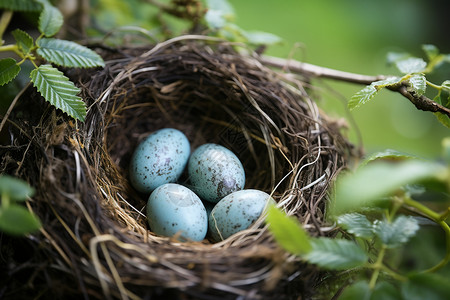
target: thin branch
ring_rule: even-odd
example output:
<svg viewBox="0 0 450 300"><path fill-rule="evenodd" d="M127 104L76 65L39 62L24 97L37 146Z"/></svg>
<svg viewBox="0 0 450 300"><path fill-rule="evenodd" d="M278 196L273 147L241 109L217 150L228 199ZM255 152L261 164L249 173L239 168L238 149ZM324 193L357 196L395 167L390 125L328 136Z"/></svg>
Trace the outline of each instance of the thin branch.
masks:
<svg viewBox="0 0 450 300"><path fill-rule="evenodd" d="M314 77L320 77L353 83L360 84L369 85L373 82L385 79L388 77L383 75L373 76L365 75L341 71L301 62L295 60L291 60L268 56L262 56L258 58L263 64L296 73L305 74ZM405 83L400 85L388 88L392 91L396 91L405 97L413 103L417 109L425 111L436 112L442 113L450 117L450 109L445 107L423 95L417 95L414 91L410 91Z"/></svg>

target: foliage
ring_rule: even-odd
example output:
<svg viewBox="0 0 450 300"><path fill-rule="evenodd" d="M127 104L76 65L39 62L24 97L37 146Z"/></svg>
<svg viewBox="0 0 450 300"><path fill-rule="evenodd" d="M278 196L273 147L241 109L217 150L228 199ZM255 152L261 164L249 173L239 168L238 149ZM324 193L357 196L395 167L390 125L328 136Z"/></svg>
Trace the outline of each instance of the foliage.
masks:
<svg viewBox="0 0 450 300"><path fill-rule="evenodd" d="M30 198L34 193L34 189L24 182L18 179L4 175L0 175L0 193L1 197L0 214L0 230L11 235L22 235L34 232L40 228L41 224L38 218L17 202L23 202Z"/></svg>
<svg viewBox="0 0 450 300"><path fill-rule="evenodd" d="M6 85L19 74L22 64L26 61L31 61L35 69L31 71L30 76L31 82L49 103L76 119L84 121L86 114L86 106L78 95L79 89L56 68L49 64L39 65L39 61L47 61L59 66L85 68L104 66L102 58L93 51L74 42L53 38L59 31L63 23L63 17L59 10L47 0L35 0L33 1L4 1L0 2L0 8L4 9L2 19L8 21L0 23L0 51L10 51L19 56L21 60L17 61L13 58L5 58L0 61L0 85ZM20 29L15 29L12 33L16 44L5 45L2 38L11 17L13 11L40 11L38 22L39 37L35 40L27 33Z"/></svg>
<svg viewBox="0 0 450 300"><path fill-rule="evenodd" d="M446 108L450 109L450 81L446 80L440 85L432 83L427 80L426 75L432 72L436 68L445 62L450 63L450 54L441 54L436 46L427 44L422 46L424 52L428 62L421 58L413 57L407 53L388 53L388 62L395 65L396 67L403 75L402 77L389 77L383 80L373 82L355 94L348 103L348 107L352 109L356 108L368 102L383 88L394 89L404 85L417 97L424 95L428 86L438 91L433 100ZM439 111L434 113L441 123L450 128L450 118Z"/></svg>
<svg viewBox="0 0 450 300"><path fill-rule="evenodd" d="M269 209L267 219L269 229L281 247L310 263L327 270L352 271L352 278L339 299L443 299L450 294L450 280L436 272L446 266L450 258L450 228L446 220L450 214L450 137L443 141L443 159L438 161L426 161L391 150L372 155L366 159L354 173L345 174L338 179L332 200L328 207L328 218L336 223L341 233L339 238L309 237L304 229L290 217L285 215L274 206ZM388 257L400 252L410 239L418 234L421 223L425 223L423 217L441 227L444 233L446 244L446 253L440 262L425 270L415 270L402 273L388 261ZM443 211L439 213L424 204L442 197ZM365 279L365 274L370 274L369 278ZM413 213L408 215L402 212Z"/></svg>

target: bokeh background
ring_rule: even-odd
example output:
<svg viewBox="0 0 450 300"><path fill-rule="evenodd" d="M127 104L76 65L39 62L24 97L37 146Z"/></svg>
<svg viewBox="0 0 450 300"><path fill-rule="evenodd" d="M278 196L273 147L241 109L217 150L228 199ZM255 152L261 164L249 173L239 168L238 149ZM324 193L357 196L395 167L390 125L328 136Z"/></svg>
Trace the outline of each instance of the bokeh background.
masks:
<svg viewBox="0 0 450 300"><path fill-rule="evenodd" d="M282 44L269 47L265 53L285 58L290 57L321 66L368 75L387 74L399 75L397 71L386 63L386 54L391 51L411 53L422 57L421 44L434 44L444 53L450 53L450 39L448 35L450 24L448 13L450 9L450 0L427 0L330 0L312 1L290 0L277 1L265 0L230 0L234 7L236 15L236 22L240 27L250 30L260 30L276 34L284 39ZM347 100L363 86L353 84L325 81L320 105L328 114L338 117L344 117L349 121L353 118L359 130L365 150L369 153L389 148L428 158L438 157L441 153L441 139L450 135L450 130L439 123L432 113L418 111L406 98L389 91L382 91L370 102L352 111L350 118L345 107ZM450 69L447 63L429 78L439 84L446 79L450 79ZM359 143L358 133L354 125L349 133L352 142ZM326 89L327 85L334 89L335 94Z"/></svg>

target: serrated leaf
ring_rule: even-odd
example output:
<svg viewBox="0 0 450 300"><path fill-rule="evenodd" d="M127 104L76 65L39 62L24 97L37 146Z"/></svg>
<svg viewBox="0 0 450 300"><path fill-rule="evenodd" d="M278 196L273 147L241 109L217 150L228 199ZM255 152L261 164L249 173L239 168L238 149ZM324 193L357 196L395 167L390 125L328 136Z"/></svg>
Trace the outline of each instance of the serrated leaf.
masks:
<svg viewBox="0 0 450 300"><path fill-rule="evenodd" d="M262 44L263 45L271 45L279 43L283 40L278 36L270 33L258 31L243 31L242 33L249 43L258 45Z"/></svg>
<svg viewBox="0 0 450 300"><path fill-rule="evenodd" d="M447 175L447 170L445 166L436 162L417 160L407 160L392 164L382 161L366 165L352 173L348 173L338 178L333 200L330 207L331 216L360 210L367 207L371 207L380 204L380 200L388 201L385 198L405 185L419 182L423 180L427 180L439 182L444 181Z"/></svg>
<svg viewBox="0 0 450 300"><path fill-rule="evenodd" d="M70 116L81 121L85 121L86 111L86 107L84 102L77 95L80 90L60 71L50 65L42 65L33 70L30 75L33 84L46 100L56 107L66 113Z"/></svg>
<svg viewBox="0 0 450 300"><path fill-rule="evenodd" d="M367 262L368 258L367 254L356 244L352 241L340 239L333 239L320 237L320 238L311 239L312 250L303 257L310 263L315 264L325 269L336 270L345 270L361 266Z"/></svg>
<svg viewBox="0 0 450 300"><path fill-rule="evenodd" d="M385 220L376 220L373 228L375 234L387 248L395 248L400 246L408 241L411 237L415 235L419 227L417 220L410 216L402 215L398 217L391 223Z"/></svg>
<svg viewBox="0 0 450 300"><path fill-rule="evenodd" d="M0 86L2 86L8 83L16 77L20 71L21 67L17 64L15 60L11 58L0 59Z"/></svg>
<svg viewBox="0 0 450 300"><path fill-rule="evenodd" d="M436 274L424 273L419 274L414 274L409 276L409 280L402 283L401 290L402 295L403 299L414 300L440 300L447 299L450 294L450 282L449 278Z"/></svg>
<svg viewBox="0 0 450 300"><path fill-rule="evenodd" d="M426 79L424 75L420 74L416 74L412 76L411 76L408 81L411 88L416 92L418 96L420 96L424 94L426 89Z"/></svg>
<svg viewBox="0 0 450 300"><path fill-rule="evenodd" d="M369 238L373 237L373 228L372 223L368 220L366 216L358 213L350 213L342 215L337 218L337 223L344 229L348 232L358 237Z"/></svg>
<svg viewBox="0 0 450 300"><path fill-rule="evenodd" d="M61 66L86 68L100 66L104 66L104 61L97 53L88 48L73 42L69 41L50 38L42 38L38 43L39 48L37 49L37 53L48 61Z"/></svg>
<svg viewBox="0 0 450 300"><path fill-rule="evenodd" d="M366 103L372 99L376 94L378 91L373 85L369 85L352 96L349 102L348 103L348 107L351 111L352 110Z"/></svg>
<svg viewBox="0 0 450 300"><path fill-rule="evenodd" d="M415 73L419 73L424 71L427 65L427 63L421 58L410 57L410 58L405 59L394 62L398 70L402 73L406 74Z"/></svg>
<svg viewBox="0 0 450 300"><path fill-rule="evenodd" d="M0 195L8 195L11 200L18 201L25 201L35 193L34 189L28 185L25 181L9 176L5 175L0 175Z"/></svg>
<svg viewBox="0 0 450 300"><path fill-rule="evenodd" d="M422 49L425 53L429 61L433 60L433 59L439 55L439 50L435 45L429 44L424 44L423 46L422 44Z"/></svg>
<svg viewBox="0 0 450 300"><path fill-rule="evenodd" d="M390 77L383 80L376 81L367 86L363 89L358 92L354 95L352 97L348 103L348 109L352 110L366 103L372 99L380 89L389 86L399 83L400 79L399 77Z"/></svg>
<svg viewBox="0 0 450 300"><path fill-rule="evenodd" d="M3 206L0 210L0 230L9 234L14 235L23 235L37 231L41 226L39 219L25 208L19 205L11 205L5 208Z"/></svg>
<svg viewBox="0 0 450 300"><path fill-rule="evenodd" d="M40 15L38 27L39 31L47 37L50 37L54 35L59 31L63 24L63 16L59 10L55 7L51 5L46 2L42 2L43 4L43 9Z"/></svg>
<svg viewBox="0 0 450 300"><path fill-rule="evenodd" d="M289 217L284 213L278 209L274 205L270 205L268 211L266 221L269 226L269 230L272 234L280 246L291 253L299 255L308 253L311 249L308 233L302 228L300 223L294 217Z"/></svg>
<svg viewBox="0 0 450 300"><path fill-rule="evenodd" d="M33 1L27 0L1 0L0 3L0 9L5 9L13 11L24 11L28 12L33 11L38 11L42 9L42 7L37 3Z"/></svg>
<svg viewBox="0 0 450 300"><path fill-rule="evenodd" d="M27 33L26 32L19 29L17 29L11 32L15 40L20 51L25 55L29 54L33 46L33 38Z"/></svg>

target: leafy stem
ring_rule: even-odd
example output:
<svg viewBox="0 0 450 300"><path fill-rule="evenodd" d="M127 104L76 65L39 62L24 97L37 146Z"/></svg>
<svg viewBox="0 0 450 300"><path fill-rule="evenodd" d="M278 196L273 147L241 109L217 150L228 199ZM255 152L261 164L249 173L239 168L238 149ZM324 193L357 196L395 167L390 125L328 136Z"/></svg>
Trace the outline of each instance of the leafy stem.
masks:
<svg viewBox="0 0 450 300"><path fill-rule="evenodd" d="M434 272L440 269L446 265L450 260L450 229L449 225L445 222L445 218L448 216L450 207L443 213L439 214L418 202L414 200L409 197L405 196L404 202L406 206L407 205L416 209L437 223L443 229L445 233L446 245L446 255L439 263L423 272L429 273Z"/></svg>
<svg viewBox="0 0 450 300"><path fill-rule="evenodd" d="M9 45L0 46L0 52L6 52L8 51L13 52L22 57L23 57L23 55L19 50L17 45L13 44Z"/></svg>

